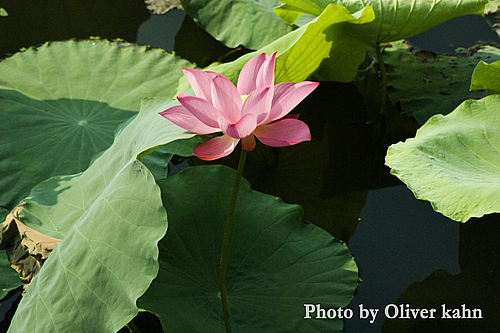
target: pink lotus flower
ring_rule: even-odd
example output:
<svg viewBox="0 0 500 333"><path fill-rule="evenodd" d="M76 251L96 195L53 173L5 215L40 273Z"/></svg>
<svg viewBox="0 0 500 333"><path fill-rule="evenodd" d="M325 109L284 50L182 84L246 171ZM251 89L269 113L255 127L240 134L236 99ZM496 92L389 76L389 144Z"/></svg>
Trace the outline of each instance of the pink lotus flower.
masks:
<svg viewBox="0 0 500 333"><path fill-rule="evenodd" d="M199 145L194 149L193 154L202 160L213 160L227 156L233 151L240 140L242 141L242 148L248 151L253 150L256 144L255 137L268 146L278 147L287 146L310 140L310 131L307 125L296 117L286 115L317 87L319 83L306 81L298 83L287 82L274 85L274 72L276 52L270 56L263 53L256 56L246 63L239 75L237 87L228 79L218 73L193 69L182 69L196 96L196 97L182 93L177 97L181 105L172 107L159 114L181 127L191 132L199 134L211 134L222 131L223 135L215 137L206 142Z"/></svg>

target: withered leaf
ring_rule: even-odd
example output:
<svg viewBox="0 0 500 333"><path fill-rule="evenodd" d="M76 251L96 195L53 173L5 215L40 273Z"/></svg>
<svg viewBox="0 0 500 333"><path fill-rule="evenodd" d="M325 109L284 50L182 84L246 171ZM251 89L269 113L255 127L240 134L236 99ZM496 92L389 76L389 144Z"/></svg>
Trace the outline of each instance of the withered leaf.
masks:
<svg viewBox="0 0 500 333"><path fill-rule="evenodd" d="M5 250L9 261L12 267L19 273L23 286L24 292L41 267L48 257L50 253L61 240L48 236L28 227L19 221L18 213L23 206L21 205L12 210L4 222L0 224L0 250Z"/></svg>
<svg viewBox="0 0 500 333"><path fill-rule="evenodd" d="M183 10L182 6L179 0L145 0L148 9L153 11L154 14L165 14L171 10L174 9L179 9Z"/></svg>

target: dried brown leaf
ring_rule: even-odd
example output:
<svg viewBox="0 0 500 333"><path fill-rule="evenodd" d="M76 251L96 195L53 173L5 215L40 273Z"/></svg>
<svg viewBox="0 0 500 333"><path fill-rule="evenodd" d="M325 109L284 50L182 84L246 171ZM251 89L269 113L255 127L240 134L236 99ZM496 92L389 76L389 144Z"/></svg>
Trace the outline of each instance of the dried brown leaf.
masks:
<svg viewBox="0 0 500 333"><path fill-rule="evenodd" d="M179 0L145 0L148 9L153 11L154 14L164 14L171 10L176 8L181 10L183 9L181 4Z"/></svg>
<svg viewBox="0 0 500 333"><path fill-rule="evenodd" d="M5 250L9 261L11 265L19 274L25 290L43 265L43 263L48 257L50 253L61 240L48 236L26 226L20 220L18 214L23 205L20 205L11 211L4 222L0 224L0 250Z"/></svg>

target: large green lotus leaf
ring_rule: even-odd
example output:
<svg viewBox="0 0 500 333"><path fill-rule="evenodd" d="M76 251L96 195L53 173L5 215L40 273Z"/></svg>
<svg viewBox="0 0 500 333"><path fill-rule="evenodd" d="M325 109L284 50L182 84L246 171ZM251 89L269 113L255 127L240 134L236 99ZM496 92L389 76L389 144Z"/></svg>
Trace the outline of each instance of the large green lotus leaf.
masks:
<svg viewBox="0 0 500 333"><path fill-rule="evenodd" d="M249 53L232 62L209 67L208 69L223 74L233 82L237 81L238 75L245 63L258 54L263 53L271 54L277 52L275 83L286 82L299 82L305 80L322 66L328 66L330 75L328 80L347 82L352 80L356 75L359 64L363 62L368 45L362 41L348 34L349 31L356 32L359 26L370 22L374 19L373 10L367 8L353 16L343 7L331 5L316 19L255 52ZM185 78L181 78L178 92L182 92L188 89L189 85Z"/></svg>
<svg viewBox="0 0 500 333"><path fill-rule="evenodd" d="M268 44L292 31L294 27L281 19L273 12L272 7L279 6L279 1L271 0L266 1L256 0L181 0L182 5L187 14L192 17L195 21L199 25L216 39L220 41L227 46L233 48L242 45L253 50L258 49Z"/></svg>
<svg viewBox="0 0 500 333"><path fill-rule="evenodd" d="M65 234L64 240L52 252L39 273L31 284L19 305L8 332L60 332L69 329L76 332L116 332L133 318L138 312L135 302L137 298L143 294L157 273L158 267L156 259L158 255L157 243L166 231L166 214L159 199L160 194L152 175L142 163L136 160L128 163L112 177L106 187L92 203L82 202L82 207L65 207L70 215L72 210L86 211ZM39 191L45 189L42 183Z"/></svg>
<svg viewBox="0 0 500 333"><path fill-rule="evenodd" d="M472 75L471 82L470 90L486 90L490 93L500 94L500 61L492 62L494 63L489 64L481 60L477 65Z"/></svg>
<svg viewBox="0 0 500 333"><path fill-rule="evenodd" d="M163 50L117 41L112 42L106 40L92 39L78 41L52 42L46 43L37 48L30 48L23 52L19 52L0 63L0 88L15 90L33 99L40 100L52 100L64 98L97 101L107 103L114 108L138 112L143 97L170 98L176 90L175 83L182 74L179 70L184 67L193 67L193 65Z"/></svg>
<svg viewBox="0 0 500 333"><path fill-rule="evenodd" d="M302 222L302 210L300 206L284 204L279 198L253 191L246 180L241 181L230 244L227 274L226 278L229 308L233 332L327 332L342 331L342 320L304 320L305 312L304 303L319 304L325 309L347 306L357 285L357 267L347 248L319 227ZM235 171L220 165L188 168L179 174L159 182L162 192L162 198L169 215L169 231L160 244L160 273L146 293L139 301L139 305L158 314L169 332L223 332L224 328L219 293L218 274L222 237ZM218 195L207 195L208 191Z"/></svg>
<svg viewBox="0 0 500 333"><path fill-rule="evenodd" d="M481 59L489 62L500 60L500 49L488 46L484 46L471 56L466 54L454 56L438 55L427 52L420 52L409 49L407 44L400 41L385 49L383 56L388 72L388 95L392 103L400 103L403 112L412 115L421 125L436 113L446 114L452 111L465 99L476 99L484 97L485 93L481 91L469 92L469 86L470 78L475 66Z"/></svg>
<svg viewBox="0 0 500 333"><path fill-rule="evenodd" d="M121 0L118 8L115 0L88 1L80 0L52 0L42 1L20 0L8 0L1 3L8 15L4 18L0 11L0 29L3 33L0 42L0 58L4 57L6 52L14 53L23 47L28 47L41 44L47 41L62 40L77 38L87 39L91 36L98 36L111 39L119 38L135 42L139 25L150 17L144 2L134 0Z"/></svg>
<svg viewBox="0 0 500 333"><path fill-rule="evenodd" d="M179 139L191 138L195 135L188 132L161 117L158 113L178 103L170 99L166 100L144 99L140 113L125 127L120 129L112 145L92 163L88 169L79 174L53 177L34 187L29 196L24 199L25 209L20 210L21 221L36 230L52 237L63 239L72 226L85 212L106 188L114 176L130 161L147 155L159 147ZM177 152L172 148L172 153ZM68 209L70 207L79 209Z"/></svg>
<svg viewBox="0 0 500 333"><path fill-rule="evenodd" d="M500 211L500 95L492 95L479 100L467 100L449 115L435 115L418 130L416 137L389 147L386 157L386 164L392 168L391 172L403 181L414 193L417 198L430 201L435 210L452 219L464 222L473 217Z"/></svg>
<svg viewBox="0 0 500 333"><path fill-rule="evenodd" d="M295 11L299 9L308 14L319 16L324 9L330 4L345 6L352 13L356 12L367 6L373 8L376 17L372 24L366 26L365 32L366 32L365 40L372 45L400 40L417 35L456 17L473 14L478 14L483 15L484 8L488 0L441 0L437 1L421 0L415 0L411 1L403 0L367 0L363 1L355 0L284 0L283 3L290 6Z"/></svg>
<svg viewBox="0 0 500 333"><path fill-rule="evenodd" d="M278 54L276 62L276 83L285 82L299 82L305 80L312 74L319 71L322 66L329 69L324 73L320 73L322 79L331 81L350 82L356 75L359 64L363 62L368 46L356 36L361 27L374 19L373 11L368 7L352 15L343 7L331 5L316 19L256 52L262 52L271 53L276 50Z"/></svg>
<svg viewBox="0 0 500 333"><path fill-rule="evenodd" d="M344 82L350 82L355 78L360 64L364 61L369 47L364 40L364 30L368 23L372 22L375 17L373 11L370 7L366 7L351 15L344 7L329 5L319 18L323 20L314 20L302 27L306 27L305 33L299 41L288 48L286 52L277 59L277 82L296 82L304 80L313 74L315 80ZM310 25L314 22L321 22L322 24ZM316 67L318 62L320 66Z"/></svg>
<svg viewBox="0 0 500 333"><path fill-rule="evenodd" d="M139 110L141 97L169 98L174 95L182 67L192 67L190 63L161 50L126 43L98 40L72 41L47 43L38 48L30 48L0 62L0 178L0 205L12 209L35 185L51 176L81 172L87 168L93 155L111 146L116 126L135 114Z"/></svg>
<svg viewBox="0 0 500 333"><path fill-rule="evenodd" d="M39 184L24 201L26 206L20 213L21 222L45 234L64 239L54 250L28 289L15 315L10 332L53 332L71 329L78 332L116 332L137 314L136 299L145 292L158 270L158 251L157 242L164 236L167 225L166 214L161 201L160 192L150 171L137 159L157 147L179 139L193 136L157 114L175 103L171 100L145 100L137 117L118 133L112 146L96 159L86 171L75 175L54 177Z"/></svg>

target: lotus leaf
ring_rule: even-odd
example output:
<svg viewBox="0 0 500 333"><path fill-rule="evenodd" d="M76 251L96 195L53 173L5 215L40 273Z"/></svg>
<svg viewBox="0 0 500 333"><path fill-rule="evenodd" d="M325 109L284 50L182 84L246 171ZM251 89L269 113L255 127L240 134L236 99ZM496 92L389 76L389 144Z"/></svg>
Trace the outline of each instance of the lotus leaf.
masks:
<svg viewBox="0 0 500 333"><path fill-rule="evenodd" d="M368 45L346 32L356 33L358 27L374 20L373 11L369 8L359 12L356 16L351 15L344 7L331 5L323 12L321 16L255 52L247 54L230 63L211 66L205 69L221 73L235 83L239 73L244 64L255 55L264 52L270 54L277 52L275 83L288 82L297 82L305 80L314 73L322 66L326 69L322 75L333 81L349 82L356 76L359 64L363 62ZM181 78L178 92L186 91L189 85L185 79Z"/></svg>
<svg viewBox="0 0 500 333"><path fill-rule="evenodd" d="M481 60L477 65L472 75L470 90L487 90L491 94L500 94L500 60L489 64Z"/></svg>
<svg viewBox="0 0 500 333"><path fill-rule="evenodd" d="M292 7L294 11L300 10L304 13L319 16L328 5L333 4L346 7L352 14L368 6L372 8L375 13L375 19L372 24L366 26L365 35L365 41L373 46L378 43L385 43L399 40L411 37L426 31L453 18L466 15L477 14L483 15L484 7L488 0L441 0L437 1L419 0L410 1L390 0L369 0L365 1L351 0L284 0L283 3Z"/></svg>
<svg viewBox="0 0 500 333"><path fill-rule="evenodd" d="M403 181L414 193L417 198L429 201L435 210L454 220L464 222L471 218L500 211L500 118L498 114L500 107L500 95L492 95L479 100L467 100L447 116L436 115L429 119L418 131L416 137L389 147L386 158L386 164L391 167L391 172Z"/></svg>
<svg viewBox="0 0 500 333"><path fill-rule="evenodd" d="M10 328L10 332L52 332L64 330L70 327L77 332L92 332L117 331L126 324L137 314L136 299L144 293L158 271L158 250L157 243L165 234L167 227L166 213L161 201L160 192L150 171L136 159L160 146L178 139L192 137L180 128L162 118L157 114L175 102L156 100L145 100L137 117L118 133L112 146L91 164L85 172L73 175L54 177L36 186L28 197L23 200L26 206L19 214L21 222L49 236L64 239L55 248L29 287L17 310Z"/></svg>
<svg viewBox="0 0 500 333"><path fill-rule="evenodd" d="M233 48L241 45L254 50L259 49L292 31L294 27L281 19L273 12L272 7L279 6L279 1L273 0L241 0L237 1L231 0L181 0L182 5L185 10L195 21L199 25L216 39L220 41L227 46Z"/></svg>
<svg viewBox="0 0 500 333"><path fill-rule="evenodd" d="M305 312L304 303L319 304L326 309L347 306L357 285L357 267L347 248L318 226L303 223L301 206L284 204L279 198L251 190L248 182L243 179L239 191L230 244L227 280L228 300L233 332L311 332L342 331L342 320L304 320ZM222 332L224 328L219 292L218 271L223 231L235 170L220 166L198 166L187 169L175 176L159 181L162 192L162 198L169 215L169 231L160 244L160 272L145 295L139 301L139 305L159 315L167 330L173 332ZM218 195L207 195L207 187Z"/></svg>
<svg viewBox="0 0 500 333"><path fill-rule="evenodd" d="M27 195L33 186L52 176L77 173L86 169L93 156L112 145L115 127L137 113L142 97L170 98L174 94L182 67L193 67L190 63L159 49L151 49L127 43L98 40L77 41L71 40L64 42L53 42L18 53L0 62L0 106L2 110L0 119L0 205L12 209Z"/></svg>

